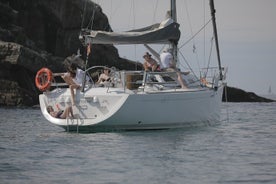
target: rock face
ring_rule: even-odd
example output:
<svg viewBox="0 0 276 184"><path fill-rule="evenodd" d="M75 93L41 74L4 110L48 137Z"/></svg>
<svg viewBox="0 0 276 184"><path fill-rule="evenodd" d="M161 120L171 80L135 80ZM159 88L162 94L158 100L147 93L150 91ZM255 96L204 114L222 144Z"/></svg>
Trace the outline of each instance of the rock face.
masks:
<svg viewBox="0 0 276 184"><path fill-rule="evenodd" d="M82 56L86 56L85 49L78 38L81 27L91 26L91 17L94 16L93 29L98 30L111 30L106 16L102 11L101 7L91 1L83 0L11 0L0 0L0 95L0 106L17 106L19 105L30 106L38 103L38 94L40 93L35 86L34 79L36 72L43 67L48 67L54 72L61 72L65 70L63 64L64 59L76 52L79 48ZM111 45L93 45L91 53L88 59L88 65L103 65L114 66L120 69L134 69L134 63L125 59L119 57L117 49Z"/></svg>
<svg viewBox="0 0 276 184"><path fill-rule="evenodd" d="M236 88L227 86L227 87L224 88L224 92L222 100L225 102L227 101L230 102L274 102L274 100L269 99L262 97L259 96L252 92L247 92L243 90Z"/></svg>
<svg viewBox="0 0 276 184"><path fill-rule="evenodd" d="M112 31L106 16L102 11L101 7L89 0L0 0L0 106L30 106L38 104L38 98L39 92L35 86L34 79L36 72L43 67L48 67L54 72L64 72L64 67L63 62L66 57L71 55L79 49L84 61L86 58L86 52L85 48L81 43L78 38L81 28L91 26L91 18L94 17L93 22L93 30L99 30ZM111 45L93 45L91 53L88 59L88 66L97 65L103 65L114 66L120 69L135 69L138 64L133 62L119 57L117 49ZM245 99L239 97L240 93L233 93L228 89L228 101L237 101ZM137 69L141 69L141 64L139 64ZM259 100L258 98L249 98L251 99Z"/></svg>

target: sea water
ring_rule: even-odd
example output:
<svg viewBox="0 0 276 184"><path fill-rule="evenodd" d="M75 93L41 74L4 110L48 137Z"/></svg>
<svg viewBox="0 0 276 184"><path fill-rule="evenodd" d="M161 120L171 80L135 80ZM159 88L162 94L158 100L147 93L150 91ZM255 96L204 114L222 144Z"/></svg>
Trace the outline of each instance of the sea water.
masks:
<svg viewBox="0 0 276 184"><path fill-rule="evenodd" d="M164 183L173 184L178 183L193 184L266 183L276 184L276 103L223 103L221 122L217 124L170 130L117 132L84 134L68 133L62 129L51 124L44 119L39 109L0 109L0 184L56 183L69 184L78 183L82 184L99 183L123 184L127 183L136 184L157 184Z"/></svg>

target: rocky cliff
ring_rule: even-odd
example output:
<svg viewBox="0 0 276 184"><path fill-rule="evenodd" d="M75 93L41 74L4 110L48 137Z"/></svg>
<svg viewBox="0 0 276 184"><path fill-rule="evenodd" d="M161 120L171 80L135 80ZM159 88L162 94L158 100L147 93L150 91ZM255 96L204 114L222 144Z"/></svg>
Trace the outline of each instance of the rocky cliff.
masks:
<svg viewBox="0 0 276 184"><path fill-rule="evenodd" d="M93 29L98 30L111 30L107 17L102 11L101 7L91 1L81 0L10 0L0 0L0 95L0 105L16 106L21 105L25 105L30 106L38 103L38 96L39 92L36 88L34 82L34 78L37 71L42 67L48 67L54 72L60 72L64 71L63 61L66 57L71 55L79 49L82 55L86 55L85 50L78 38L81 27L91 26L91 17L94 16ZM111 45L93 45L92 51L88 60L88 65L103 65L114 66L120 69L134 69L135 65L133 62L120 58L117 49Z"/></svg>
<svg viewBox="0 0 276 184"><path fill-rule="evenodd" d="M79 49L82 56L86 55L84 46L81 43L78 38L81 27L91 26L91 17L94 17L93 22L93 29L98 30L107 30L111 31L108 20L101 7L91 1L83 0L0 0L0 96L0 106L31 106L38 103L38 94L40 93L35 86L34 79L36 72L42 67L48 67L54 72L60 72L64 71L64 67L63 62L66 57L71 55ZM91 54L88 60L88 65L103 65L114 66L120 69L135 69L136 63L120 58L117 49L111 45L93 45ZM242 99L246 98L240 98L240 93L232 93L232 87L227 91L229 96L228 101ZM259 100L259 98L249 98L252 99ZM138 65L139 70L142 65Z"/></svg>
<svg viewBox="0 0 276 184"><path fill-rule="evenodd" d="M224 92L222 100L225 102L225 101L232 102L274 102L274 100L262 97L259 96L252 92L247 92L243 90L236 88L227 86L227 87L224 88Z"/></svg>

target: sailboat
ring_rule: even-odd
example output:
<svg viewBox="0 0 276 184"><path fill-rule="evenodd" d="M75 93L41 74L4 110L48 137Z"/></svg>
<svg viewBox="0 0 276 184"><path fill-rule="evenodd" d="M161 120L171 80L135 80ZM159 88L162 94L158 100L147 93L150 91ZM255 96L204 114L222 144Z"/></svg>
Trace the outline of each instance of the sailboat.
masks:
<svg viewBox="0 0 276 184"><path fill-rule="evenodd" d="M160 71L155 72L149 71L138 71L118 70L112 67L110 69L111 80L102 85L98 85L90 76L93 71L105 66L95 66L85 69L85 73L84 78L89 78L83 82L82 89L76 90L75 95L76 105L73 106L74 117L63 119L51 116L47 110L48 106L58 106L62 109L72 105L71 94L69 88L60 88L58 84L52 80L51 70L45 69L39 73L36 78L37 83L44 92L39 95L39 101L42 114L48 121L63 128L67 131L90 132L107 131L130 130L167 129L185 127L200 123L210 123L219 121L223 90L225 83L226 70L221 66L220 61L219 49L215 18L215 10L213 0L210 0L210 7L212 18L218 61L218 67L212 68L214 72L209 72L211 76L198 77L192 71L188 74L178 70L170 72ZM112 44L116 45L127 44L141 44L146 46L150 52L154 52L147 44L168 44L174 58L178 63L178 41L180 37L180 32L176 17L176 0L171 0L170 19L163 22L139 29L119 33L115 32L111 32L90 30L82 30L80 40L89 47L94 44ZM188 87L182 89L176 76L176 72L180 73L182 78L186 83ZM57 86L56 88L49 90L49 86Z"/></svg>

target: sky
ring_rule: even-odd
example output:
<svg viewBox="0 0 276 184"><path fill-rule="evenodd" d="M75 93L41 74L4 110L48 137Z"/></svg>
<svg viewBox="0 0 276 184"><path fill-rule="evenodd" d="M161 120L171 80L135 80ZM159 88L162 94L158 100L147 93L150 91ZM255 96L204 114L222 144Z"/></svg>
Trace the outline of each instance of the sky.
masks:
<svg viewBox="0 0 276 184"><path fill-rule="evenodd" d="M222 66L228 67L227 78L227 86L235 87L258 94L267 94L270 86L274 94L276 94L276 10L276 0L215 0L216 17ZM183 46L182 45L198 31L210 18L209 0L177 0L177 17L180 24L181 38L178 46L182 46L180 51L185 57L191 66L199 67L204 67L208 61L210 50L212 30L211 24L207 25L205 30L199 33L197 37L187 44ZM125 31L146 26L164 20L165 14L169 7L169 0L93 0L102 7L103 11L108 17L111 26L114 31ZM134 46L116 46L119 50L120 56L136 61L143 62L142 56L146 50L143 46L136 45ZM212 63L214 67L217 61L214 52L211 56ZM155 47L159 52L160 47ZM186 67L182 65L185 71Z"/></svg>

